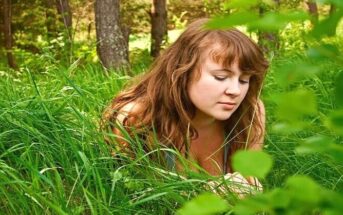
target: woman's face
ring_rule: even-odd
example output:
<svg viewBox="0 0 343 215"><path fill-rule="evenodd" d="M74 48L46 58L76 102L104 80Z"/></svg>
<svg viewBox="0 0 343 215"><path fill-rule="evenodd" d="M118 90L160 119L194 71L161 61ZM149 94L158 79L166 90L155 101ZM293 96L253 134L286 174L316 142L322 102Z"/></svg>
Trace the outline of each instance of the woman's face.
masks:
<svg viewBox="0 0 343 215"><path fill-rule="evenodd" d="M228 69L219 64L214 62L210 57L206 57L200 67L200 78L192 80L188 88L188 94L192 102L196 108L196 118L212 119L219 120L227 120L232 115L242 102L248 92L250 75L243 73L239 70L238 63L236 60Z"/></svg>

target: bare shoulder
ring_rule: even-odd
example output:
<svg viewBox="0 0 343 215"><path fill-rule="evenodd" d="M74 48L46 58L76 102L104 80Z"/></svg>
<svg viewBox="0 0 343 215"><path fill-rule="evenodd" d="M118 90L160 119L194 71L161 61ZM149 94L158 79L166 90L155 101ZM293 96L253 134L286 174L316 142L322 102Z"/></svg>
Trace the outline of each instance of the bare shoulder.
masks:
<svg viewBox="0 0 343 215"><path fill-rule="evenodd" d="M138 102L132 101L134 102L130 102L125 105L118 111L117 120L119 123L123 124L126 118L130 116L135 115L141 111L142 107Z"/></svg>
<svg viewBox="0 0 343 215"><path fill-rule="evenodd" d="M135 102L129 102L117 111L116 121L116 125L112 128L113 133L115 134L116 146L118 147L117 150L128 153L129 155L133 157L133 154L131 150L130 143L128 136L128 134L129 136L131 131L129 127L127 126L128 124L135 125L136 120L137 120L135 116L139 113L141 109L141 105L139 103Z"/></svg>

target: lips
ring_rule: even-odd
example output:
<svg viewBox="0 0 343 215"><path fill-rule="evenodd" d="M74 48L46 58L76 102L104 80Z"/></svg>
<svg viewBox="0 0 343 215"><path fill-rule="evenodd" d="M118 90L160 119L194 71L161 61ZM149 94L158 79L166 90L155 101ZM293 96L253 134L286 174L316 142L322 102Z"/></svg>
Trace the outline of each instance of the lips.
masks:
<svg viewBox="0 0 343 215"><path fill-rule="evenodd" d="M218 102L218 104L222 105L224 109L229 110L235 109L234 108L236 105L236 103L232 102Z"/></svg>

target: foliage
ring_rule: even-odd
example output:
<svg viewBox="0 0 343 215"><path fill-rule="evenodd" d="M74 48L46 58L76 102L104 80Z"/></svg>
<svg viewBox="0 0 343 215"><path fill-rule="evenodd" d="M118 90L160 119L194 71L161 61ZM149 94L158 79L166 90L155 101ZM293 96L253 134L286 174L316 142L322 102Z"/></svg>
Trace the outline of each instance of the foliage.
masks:
<svg viewBox="0 0 343 215"><path fill-rule="evenodd" d="M209 180L226 184L222 177L213 177L201 171L192 171L200 168L181 158L178 153L170 149L161 148L148 154L142 148L141 140L133 138L131 143L135 145L138 156L133 160L121 155L113 156L110 151L114 148L105 142L103 136L114 136L99 131L99 119L104 108L115 94L132 78L112 72L108 77L97 63L94 40L94 29L86 33L88 24L92 25L91 21L81 20L75 37L73 52L73 63L69 64L60 57L65 46L62 34L51 41L46 40L43 19L43 9L38 1L29 1L33 5L14 3L19 12L15 16L15 31L22 44L32 44L40 49L37 53L17 47L17 54L21 62L21 70L15 71L2 67L0 73L0 196L0 210L7 214L164 214L172 213L187 214L213 214L218 213L253 214L257 213L280 214L341 214L343 202L342 160L343 148L343 104L342 39L338 33L343 9L341 0L320 1L322 10L320 22L313 27L299 0L281 1L280 12L276 9L259 18L257 7L263 2L263 7L275 7L268 1L228 1L229 3L214 1L197 1L192 7L185 1L170 1L170 14L182 27L185 21L197 17L223 13L227 16L215 17L209 26L220 28L243 25L253 37L261 30L277 30L280 34L280 48L277 56L270 56L271 66L262 95L267 111L267 133L264 153L246 151L235 154L233 168L247 176L256 176L261 179L265 192L239 200L231 193L215 193L207 186ZM146 71L152 60L148 54L148 34L130 36L132 66L135 74ZM148 158L158 156L159 152L168 150L178 156L185 166L183 175L167 171L160 163ZM137 17L129 16L135 23L143 26L148 23L146 8L140 7L137 2L125 1L128 10L138 7ZM71 2L76 14L83 14L86 20L93 15L89 10L91 1L78 0ZM323 4L336 3L338 10L332 17L328 17L328 5ZM137 18L144 14L145 19L137 23ZM240 10L235 9L235 2L240 4ZM78 5L89 5L82 9ZM150 31L144 26L144 32Z"/></svg>
<svg viewBox="0 0 343 215"><path fill-rule="evenodd" d="M205 193L203 194L198 196L193 200L191 202L187 202L182 209L181 208L178 212L179 215L187 214L188 215L200 215L213 214L227 211L229 208L226 202L217 195L216 195L212 193Z"/></svg>
<svg viewBox="0 0 343 215"><path fill-rule="evenodd" d="M321 154L329 160L334 168L338 168L337 172L342 176L342 169L338 164L342 163L343 147L341 143L343 134L341 101L338 97L342 87L342 82L336 82L335 90L327 93L336 95L337 101L332 100L333 106L323 114L319 100L320 93L315 94L320 88L314 89L310 81L322 77L325 69L318 65L318 60L322 63L332 62L338 66L342 64L342 56L334 39L338 23L342 16L343 6L335 1L330 2L335 3L338 9L335 13L315 24L311 30L302 33L306 40L310 41L299 54L303 56L299 60L284 62L272 69L273 75L278 85L282 87L280 92L271 92L268 97L269 102L276 104L275 114L274 133L284 135L300 134L307 130L314 130L317 126L314 122L321 123L324 130L317 134L306 134L307 138L299 138L298 146L294 149L297 154ZM284 187L276 188L261 194L247 198L237 204L233 210L236 214L254 214L260 212L267 212L271 214L314 214L318 213L331 214L340 214L342 210L343 196L342 190L334 191L324 188L307 176L288 176ZM232 1L230 6L239 6L247 11L241 10L229 16L214 19L209 23L209 27L218 28L224 28L237 25L246 25L251 30L283 30L289 22L304 22L310 18L303 12L295 11L266 13L262 18L248 10L258 2L256 1ZM265 157L261 157L257 163L254 159L258 158L258 152L246 152L244 156L238 153L233 161L237 171L250 175L263 177L265 173L264 164ZM243 164L248 160L254 164L259 163L261 168ZM336 70L333 78L341 79L342 72ZM316 119L318 112L322 113L320 119ZM245 17L243 20L238 17Z"/></svg>
<svg viewBox="0 0 343 215"><path fill-rule="evenodd" d="M260 179L264 179L269 171L271 170L273 162L272 158L267 153L260 151L262 152L244 151L238 151L232 158L234 170L239 171L243 176L247 177L252 176L256 177Z"/></svg>

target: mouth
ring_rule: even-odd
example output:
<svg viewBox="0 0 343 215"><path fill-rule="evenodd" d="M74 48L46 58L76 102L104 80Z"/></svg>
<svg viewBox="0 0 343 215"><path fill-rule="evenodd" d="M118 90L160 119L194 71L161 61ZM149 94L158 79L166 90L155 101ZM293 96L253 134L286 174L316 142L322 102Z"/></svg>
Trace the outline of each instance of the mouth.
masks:
<svg viewBox="0 0 343 215"><path fill-rule="evenodd" d="M236 105L236 103L232 102L218 102L219 104L232 105Z"/></svg>
<svg viewBox="0 0 343 215"><path fill-rule="evenodd" d="M231 102L218 102L218 104L222 105L225 110L233 110L235 108L236 104L237 103Z"/></svg>

